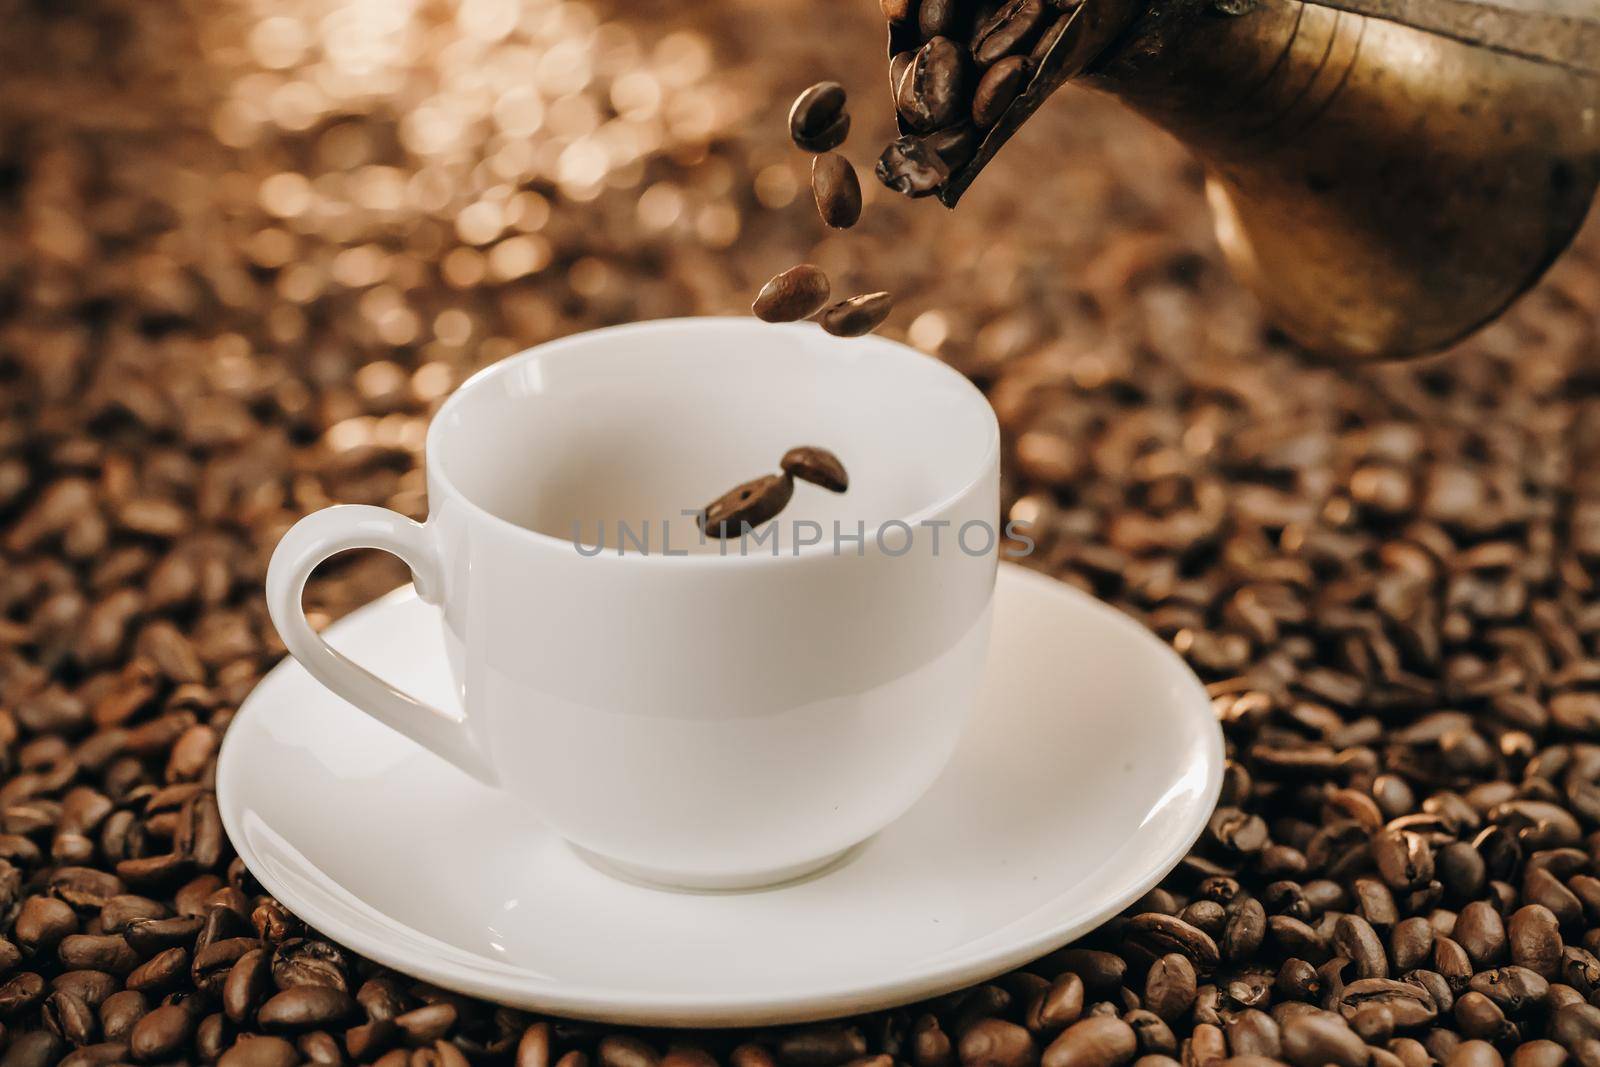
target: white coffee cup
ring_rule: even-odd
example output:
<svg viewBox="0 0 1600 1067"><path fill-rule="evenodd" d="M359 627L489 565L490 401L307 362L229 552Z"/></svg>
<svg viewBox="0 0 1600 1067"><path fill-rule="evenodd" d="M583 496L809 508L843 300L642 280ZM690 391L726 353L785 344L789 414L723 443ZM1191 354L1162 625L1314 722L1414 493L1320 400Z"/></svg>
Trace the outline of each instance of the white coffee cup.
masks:
<svg viewBox="0 0 1600 1067"><path fill-rule="evenodd" d="M426 440L430 516L424 525L375 506L333 506L300 520L276 547L266 582L270 614L291 653L328 688L466 772L516 797L598 864L647 881L698 888L737 888L784 880L823 866L893 821L925 792L951 756L976 698L984 666L998 548L998 428L986 399L943 363L887 339L835 339L812 325L773 326L749 318L652 321L572 336L508 358L473 377L441 406ZM419 596L441 607L446 645L464 716L426 706L336 652L306 623L300 596L314 566L337 551L365 547L389 550L410 565ZM739 483L777 470L780 457L794 445L819 445L839 455L851 479L842 495L797 480L788 509L742 541L703 540L690 513Z"/></svg>

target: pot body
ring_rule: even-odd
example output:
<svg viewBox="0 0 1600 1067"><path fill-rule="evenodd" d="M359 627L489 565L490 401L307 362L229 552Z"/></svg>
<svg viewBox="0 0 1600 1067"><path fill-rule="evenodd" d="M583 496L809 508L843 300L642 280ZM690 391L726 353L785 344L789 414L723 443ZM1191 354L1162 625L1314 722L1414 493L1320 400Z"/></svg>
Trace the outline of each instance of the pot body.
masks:
<svg viewBox="0 0 1600 1067"><path fill-rule="evenodd" d="M1414 0L1392 12L1383 0L1339 0L1341 6L1292 0L1261 0L1241 9L1183 3L1146 10L1079 80L1117 97L1186 143L1205 164L1219 240L1234 270L1258 293L1272 319L1313 353L1356 359L1394 358L1436 351L1485 324L1534 283L1569 242L1590 207L1600 174L1600 0L1515 0L1515 6L1493 6L1468 0Z"/></svg>

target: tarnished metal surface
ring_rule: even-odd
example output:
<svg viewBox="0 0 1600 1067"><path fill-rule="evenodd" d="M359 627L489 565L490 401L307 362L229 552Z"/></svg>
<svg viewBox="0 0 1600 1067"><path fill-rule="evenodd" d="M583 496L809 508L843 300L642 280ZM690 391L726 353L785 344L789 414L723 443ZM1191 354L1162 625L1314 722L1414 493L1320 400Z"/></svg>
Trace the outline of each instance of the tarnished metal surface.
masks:
<svg viewBox="0 0 1600 1067"><path fill-rule="evenodd" d="M1095 58L1060 43L1018 106L989 136L975 161L952 179L944 201L952 205L1008 136L1054 87L1071 78L1114 95L1185 142L1206 165L1219 238L1235 270L1258 294L1285 331L1313 352L1350 358L1392 358L1437 350L1493 318L1542 274L1580 225L1600 181L1600 4L1592 0L1335 0L1244 0L1239 3L1152 5L1137 13L1112 5L1101 23L1133 26Z"/></svg>

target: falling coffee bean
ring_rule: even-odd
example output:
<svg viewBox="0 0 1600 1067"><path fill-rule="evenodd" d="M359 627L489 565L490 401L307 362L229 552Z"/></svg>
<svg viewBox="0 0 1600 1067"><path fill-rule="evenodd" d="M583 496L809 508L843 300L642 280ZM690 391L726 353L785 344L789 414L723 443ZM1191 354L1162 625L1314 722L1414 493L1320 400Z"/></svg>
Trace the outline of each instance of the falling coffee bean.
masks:
<svg viewBox="0 0 1600 1067"><path fill-rule="evenodd" d="M1027 85L1033 69L1031 61L1025 56L1009 56L997 62L986 71L980 80L974 94L972 109L973 121L980 127L988 127L997 123L1005 111Z"/></svg>
<svg viewBox="0 0 1600 1067"><path fill-rule="evenodd" d="M746 527L756 527L778 515L788 503L793 493L793 479L788 474L763 476L736 487L707 506L698 517L701 531L712 537L727 538L740 536Z"/></svg>
<svg viewBox="0 0 1600 1067"><path fill-rule="evenodd" d="M831 290L826 275L817 267L810 264L799 264L784 271L767 282L760 291L752 305L752 312L765 322L788 322L809 318L826 304Z"/></svg>
<svg viewBox="0 0 1600 1067"><path fill-rule="evenodd" d="M875 175L882 184L894 191L913 199L933 195L949 178L951 169L934 149L922 138L909 135L896 140L886 147L875 167Z"/></svg>
<svg viewBox="0 0 1600 1067"><path fill-rule="evenodd" d="M835 148L845 140L850 128L850 118L846 109L846 92L841 84L830 81L823 81L815 84L802 92L795 100L789 112L789 126L791 138L798 147L811 152L826 152Z"/></svg>
<svg viewBox="0 0 1600 1067"><path fill-rule="evenodd" d="M844 493L848 488L849 480L845 467L835 454L825 449L812 446L799 446L789 450L782 458L780 466L785 473L836 493Z"/></svg>
<svg viewBox="0 0 1600 1067"><path fill-rule="evenodd" d="M883 323L893 308L893 298L888 292L876 292L854 296L825 308L817 319L825 331L836 336L847 337L857 337L869 333Z"/></svg>
<svg viewBox="0 0 1600 1067"><path fill-rule="evenodd" d="M926 132L942 128L963 118L966 105L967 60L959 47L947 37L935 37L918 50L901 82L896 103L901 117L914 130Z"/></svg>
<svg viewBox="0 0 1600 1067"><path fill-rule="evenodd" d="M860 217L862 202L861 188L854 168L843 156L831 152L814 157L811 182L817 208L825 224L831 228L846 229L854 225Z"/></svg>

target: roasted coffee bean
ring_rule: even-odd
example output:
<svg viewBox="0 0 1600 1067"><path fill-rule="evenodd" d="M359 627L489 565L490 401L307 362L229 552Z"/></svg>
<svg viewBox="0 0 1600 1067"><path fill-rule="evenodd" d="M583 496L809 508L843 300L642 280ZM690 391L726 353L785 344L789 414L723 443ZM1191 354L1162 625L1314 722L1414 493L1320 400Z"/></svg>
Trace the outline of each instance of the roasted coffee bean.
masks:
<svg viewBox="0 0 1600 1067"><path fill-rule="evenodd" d="M1424 964L1432 955L1435 933L1431 924L1423 917L1416 916L1402 920L1396 925L1390 936L1390 957L1395 970L1402 972L1411 970Z"/></svg>
<svg viewBox="0 0 1600 1067"><path fill-rule="evenodd" d="M333 1036L325 1032L316 1031L300 1035L296 1042L296 1047L308 1063L337 1066L343 1064L344 1058L338 1042Z"/></svg>
<svg viewBox="0 0 1600 1067"><path fill-rule="evenodd" d="M1283 1024L1282 1043L1284 1058L1296 1067L1321 1067L1331 1064L1341 1067L1365 1067L1368 1057L1366 1046L1356 1034L1337 1016L1321 1013L1294 1017Z"/></svg>
<svg viewBox="0 0 1600 1067"><path fill-rule="evenodd" d="M1372 838L1372 855L1385 882L1396 891L1413 889L1432 879L1435 870L1432 849L1420 834L1394 830L1386 830Z"/></svg>
<svg viewBox="0 0 1600 1067"><path fill-rule="evenodd" d="M169 1004L155 1008L135 1024L128 1038L128 1048L135 1061L146 1063L168 1059L187 1044L193 1032L196 1019L188 1005Z"/></svg>
<svg viewBox="0 0 1600 1067"><path fill-rule="evenodd" d="M1507 1011L1514 1014L1543 1002L1549 992L1549 983L1535 972L1521 966L1508 966L1480 972L1471 978L1468 987L1487 996Z"/></svg>
<svg viewBox="0 0 1600 1067"><path fill-rule="evenodd" d="M1080 1021L1069 1027L1046 1048L1042 1057L1042 1067L1120 1067L1133 1059L1139 1048L1133 1028L1116 1016L1094 1016Z"/></svg>
<svg viewBox="0 0 1600 1067"><path fill-rule="evenodd" d="M1412 1029L1432 1022L1439 1010L1435 1001L1423 984L1382 978L1363 978L1347 984L1340 995L1337 1010L1347 1020L1353 1022L1355 1015L1363 1008L1373 1005L1381 1006L1389 1012L1394 1025L1402 1029Z"/></svg>
<svg viewBox="0 0 1600 1067"><path fill-rule="evenodd" d="M885 21L895 23L906 21L917 6L912 0L880 0L880 8Z"/></svg>
<svg viewBox="0 0 1600 1067"><path fill-rule="evenodd" d="M788 322L807 318L819 311L827 302L831 290L826 275L818 268L809 264L799 264L775 276L761 289L752 305L752 311L758 318L768 322Z"/></svg>
<svg viewBox="0 0 1600 1067"><path fill-rule="evenodd" d="M191 964L191 977L197 989L206 995L220 996L233 967L244 955L259 948L259 943L252 938L241 937L214 942L195 951Z"/></svg>
<svg viewBox="0 0 1600 1067"><path fill-rule="evenodd" d="M120 988L121 982L113 975L99 970L74 970L57 975L50 983L52 990L72 993L80 998L92 1008L97 1008Z"/></svg>
<svg viewBox="0 0 1600 1067"><path fill-rule="evenodd" d="M864 1036L858 1028L830 1024L795 1030L783 1036L777 1043L775 1049L778 1060L787 1067L834 1067L867 1054L868 1050Z"/></svg>
<svg viewBox="0 0 1600 1067"><path fill-rule="evenodd" d="M1496 1048L1487 1041L1475 1040L1461 1043L1452 1053L1445 1062L1445 1067L1503 1067L1503 1060Z"/></svg>
<svg viewBox="0 0 1600 1067"><path fill-rule="evenodd" d="M612 1035L601 1039L597 1050L600 1067L657 1067L660 1061L660 1056L649 1044L637 1038L620 1035Z"/></svg>
<svg viewBox="0 0 1600 1067"><path fill-rule="evenodd" d="M99 1044L82 1046L59 1061L59 1067L106 1067L127 1061L130 1046L120 1042L104 1042Z"/></svg>
<svg viewBox="0 0 1600 1067"><path fill-rule="evenodd" d="M257 905L251 914L251 923L260 939L272 945L278 944L295 934L299 927L298 921L277 901L269 899Z"/></svg>
<svg viewBox="0 0 1600 1067"><path fill-rule="evenodd" d="M959 46L946 37L938 36L931 39L917 51L900 84L896 104L900 116L912 130L925 133L944 128L964 118L968 105L968 62Z"/></svg>
<svg viewBox="0 0 1600 1067"><path fill-rule="evenodd" d="M142 992L151 993L164 992L174 988L186 979L189 971L189 954L184 948L172 948L159 953L129 973L125 981L128 988Z"/></svg>
<svg viewBox="0 0 1600 1067"><path fill-rule="evenodd" d="M1214 940L1202 931L1178 918L1157 913L1146 913L1129 918L1124 928L1124 935L1130 945L1153 956L1163 955L1169 952L1177 952L1188 957L1199 974L1209 973L1220 961L1220 953Z"/></svg>
<svg viewBox="0 0 1600 1067"><path fill-rule="evenodd" d="M818 316L818 321L828 333L843 337L858 337L871 332L881 325L893 308L893 298L888 292L876 292L853 296L823 309Z"/></svg>
<svg viewBox="0 0 1600 1067"><path fill-rule="evenodd" d="M10 978L0 985L0 1016L9 1018L24 1013L36 1005L43 999L45 992L45 980L39 975L32 972L25 972Z"/></svg>
<svg viewBox="0 0 1600 1067"><path fill-rule="evenodd" d="M1029 1004L1025 1020L1029 1029L1039 1035L1052 1035L1081 1017L1084 1005L1084 983L1078 975L1070 971L1063 974Z"/></svg>
<svg viewBox="0 0 1600 1067"><path fill-rule="evenodd" d="M1033 64L1029 57L1014 55L997 60L979 79L972 100L972 121L981 128L987 128L996 124L1005 111L1027 86L1033 74Z"/></svg>
<svg viewBox="0 0 1600 1067"><path fill-rule="evenodd" d="M1510 956L1513 963L1531 970L1547 979L1553 979L1559 974L1564 947L1557 918L1548 908L1535 904L1530 904L1519 909L1510 916L1507 933Z"/></svg>
<svg viewBox="0 0 1600 1067"><path fill-rule="evenodd" d="M72 992L58 991L53 993L44 1000L41 1010L41 1019L46 1027L68 1044L76 1047L93 1043L97 1040L99 1032L98 1019L94 1011L82 999Z"/></svg>
<svg viewBox="0 0 1600 1067"><path fill-rule="evenodd" d="M981 136L976 126L969 122L960 122L921 137L921 144L936 154L941 163L952 172L966 165L975 155L980 142Z"/></svg>
<svg viewBox="0 0 1600 1067"><path fill-rule="evenodd" d="M1462 1034L1469 1038L1481 1038L1498 1039L1504 1036L1507 1023L1504 1010L1487 997L1475 991L1470 991L1457 998L1454 1007L1454 1018Z"/></svg>
<svg viewBox="0 0 1600 1067"><path fill-rule="evenodd" d="M217 1062L218 1067L294 1067L301 1062L295 1046L282 1038L270 1036L243 1036L232 1047L223 1052Z"/></svg>
<svg viewBox="0 0 1600 1067"><path fill-rule="evenodd" d="M242 1026L252 1018L256 1008L274 989L270 956L265 949L254 949L239 957L229 970L222 988L222 1007L228 1019Z"/></svg>
<svg viewBox="0 0 1600 1067"><path fill-rule="evenodd" d="M936 1017L932 1015L922 1015L913 1023L910 1044L910 1059L914 1067L952 1067L957 1062L954 1047L949 1037L942 1029ZM755 1062L755 1057L746 1055L745 1060L751 1060L743 1067L770 1067L770 1060L766 1063ZM740 1061L736 1054L741 1050L736 1049L732 1059L736 1067L740 1067ZM753 1049L757 1046L741 1046L746 1049Z"/></svg>
<svg viewBox="0 0 1600 1067"><path fill-rule="evenodd" d="M918 6L918 30L924 40L951 33L955 30L958 13L958 0L921 0Z"/></svg>
<svg viewBox="0 0 1600 1067"><path fill-rule="evenodd" d="M1196 971L1189 957L1179 953L1170 953L1155 961L1148 973L1145 983L1143 1001L1144 1007L1171 1024L1188 1012L1195 999L1197 987Z"/></svg>
<svg viewBox="0 0 1600 1067"><path fill-rule="evenodd" d="M975 33L972 43L973 56L980 67L987 67L1005 57L1027 52L1038 34L1046 26L1048 7L1043 0L1007 0Z"/></svg>
<svg viewBox="0 0 1600 1067"><path fill-rule="evenodd" d="M768 521L780 513L790 500L793 490L793 478L787 474L766 475L736 487L707 506L698 517L699 528L709 536L721 538L738 537L745 531Z"/></svg>
<svg viewBox="0 0 1600 1067"><path fill-rule="evenodd" d="M519 1040L514 1057L515 1067L551 1067L551 1028L549 1022L539 1022L528 1026ZM742 1060L740 1053L742 1048L757 1049L757 1046L742 1046L730 1055L730 1062L738 1065ZM769 1056L765 1062L760 1063L744 1061L744 1067L773 1067ZM362 1001L364 1008L367 1002Z"/></svg>
<svg viewBox="0 0 1600 1067"><path fill-rule="evenodd" d="M1561 1046L1552 1041L1540 1039L1523 1043L1516 1048L1511 1057L1511 1067L1563 1067L1569 1055Z"/></svg>
<svg viewBox="0 0 1600 1067"><path fill-rule="evenodd" d="M811 152L827 152L839 146L847 137L850 126L850 117L846 109L846 91L838 82L825 81L814 84L800 94L792 104L788 117L790 136L798 147Z"/></svg>
<svg viewBox="0 0 1600 1067"><path fill-rule="evenodd" d="M1397 1023L1393 1011L1385 1004L1372 1003L1361 1006L1348 1016L1348 1022L1352 1030L1368 1045L1381 1046L1392 1038Z"/></svg>
<svg viewBox="0 0 1600 1067"><path fill-rule="evenodd" d="M1444 977L1454 990L1460 991L1465 988L1474 971L1473 963L1464 949L1453 939L1441 936L1435 938L1433 962L1433 969Z"/></svg>
<svg viewBox="0 0 1600 1067"><path fill-rule="evenodd" d="M163 919L171 916L170 909L158 901L140 896L124 894L110 899L100 913L101 925L104 933L125 933L134 922L149 919Z"/></svg>
<svg viewBox="0 0 1600 1067"><path fill-rule="evenodd" d="M848 488L848 474L839 458L828 450L813 446L798 446L785 453L780 462L780 468L786 474L837 493L844 493Z"/></svg>
<svg viewBox="0 0 1600 1067"><path fill-rule="evenodd" d="M51 897L33 896L25 900L15 920L13 935L18 945L30 953L49 953L68 935L78 931L77 914L63 901Z"/></svg>
<svg viewBox="0 0 1600 1067"><path fill-rule="evenodd" d="M1265 937L1267 917L1262 904L1254 897L1237 900L1228 906L1227 917L1221 936L1220 949L1223 958L1231 962L1242 962L1251 958L1258 952Z"/></svg>
<svg viewBox="0 0 1600 1067"><path fill-rule="evenodd" d="M1226 1031L1229 1048L1235 1056L1258 1056L1274 1059L1281 1057L1281 1027L1271 1016L1263 1011L1251 1009L1238 1013L1226 1022Z"/></svg>
<svg viewBox="0 0 1600 1067"><path fill-rule="evenodd" d="M1583 909L1581 901L1551 871L1540 868L1529 868L1526 873L1522 885L1521 900L1526 904L1545 908L1553 914L1561 926L1575 927L1582 921Z"/></svg>
<svg viewBox="0 0 1600 1067"><path fill-rule="evenodd" d="M394 1023L405 1035L408 1041L414 1044L426 1044L444 1037L456 1024L457 1014L455 1006L447 1001L441 1001L418 1008L395 1017ZM607 1063L604 1045L602 1047L601 1063ZM633 1067L633 1065L618 1062L614 1067ZM652 1067L647 1063L641 1067Z"/></svg>
<svg viewBox="0 0 1600 1067"><path fill-rule="evenodd" d="M238 937L248 937L253 931L253 927L245 918L241 911L221 903L211 903L206 907L204 923L195 944L198 950L216 942ZM234 891L230 889L218 890L218 897Z"/></svg>
<svg viewBox="0 0 1600 1067"><path fill-rule="evenodd" d="M105 998L98 1011L101 1031L107 1041L122 1041L126 1040L134 1024L149 1011L149 1000L144 994L134 990L123 990Z"/></svg>
<svg viewBox="0 0 1600 1067"><path fill-rule="evenodd" d="M266 1030L296 1030L327 1026L348 1017L355 1008L355 1001L341 989L325 985L307 984L293 986L270 997L257 1011L257 1023Z"/></svg>
<svg viewBox="0 0 1600 1067"><path fill-rule="evenodd" d="M81 968L97 970L119 975L127 974L140 964L139 958L127 941L120 935L108 935L71 934L62 939L58 948L58 955L62 963L69 968Z"/></svg>
<svg viewBox="0 0 1600 1067"><path fill-rule="evenodd" d="M960 1039L957 1052L962 1067L1031 1067L1038 1062L1038 1051L1029 1032L1021 1026L995 1018L981 1019L965 1030Z"/></svg>
<svg viewBox="0 0 1600 1067"><path fill-rule="evenodd" d="M1134 1031L1140 1056L1152 1055L1173 1056L1179 1052L1179 1043L1171 1027L1163 1020L1152 1012L1140 1008L1124 1013L1123 1019Z"/></svg>
<svg viewBox="0 0 1600 1067"><path fill-rule="evenodd" d="M281 990L307 985L325 986L344 992L348 990L347 976L350 966L344 952L329 942L303 938L283 941L273 949L271 957L271 972L274 983Z"/></svg>
<svg viewBox="0 0 1600 1067"><path fill-rule="evenodd" d="M346 1030L344 1037L345 1047L350 1056L359 1062L365 1062L376 1058L400 1042L401 1034L399 1029L391 1020L371 1020Z"/></svg>
<svg viewBox="0 0 1600 1067"><path fill-rule="evenodd" d="M180 916L166 919L135 919L127 924L124 935L129 945L139 954L152 955L172 948L183 948L193 945L204 926L204 920L194 916Z"/></svg>
<svg viewBox="0 0 1600 1067"><path fill-rule="evenodd" d="M20 1033L13 1037L0 1060L0 1067L49 1067L60 1060L63 1052L63 1045L59 1038L47 1030L34 1030Z"/></svg>
<svg viewBox="0 0 1600 1067"><path fill-rule="evenodd" d="M931 142L931 138L908 135L894 141L884 149L875 166L875 176L883 185L900 194L914 198L929 196L937 192L949 178L952 168Z"/></svg>
<svg viewBox="0 0 1600 1067"><path fill-rule="evenodd" d="M1473 901L1460 910L1453 932L1453 940L1459 944L1477 967L1493 966L1503 960L1507 947L1507 933L1500 913L1488 901Z"/></svg>
<svg viewBox="0 0 1600 1067"><path fill-rule="evenodd" d="M356 999L369 1018L375 1021L390 1021L406 1010L403 995L398 985L390 979L381 977L369 979L356 992Z"/></svg>
<svg viewBox="0 0 1600 1067"><path fill-rule="evenodd" d="M814 199L823 222L831 228L847 229L855 225L861 215L862 197L860 185L854 167L839 153L829 152L813 157L811 183Z"/></svg>

